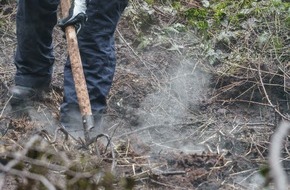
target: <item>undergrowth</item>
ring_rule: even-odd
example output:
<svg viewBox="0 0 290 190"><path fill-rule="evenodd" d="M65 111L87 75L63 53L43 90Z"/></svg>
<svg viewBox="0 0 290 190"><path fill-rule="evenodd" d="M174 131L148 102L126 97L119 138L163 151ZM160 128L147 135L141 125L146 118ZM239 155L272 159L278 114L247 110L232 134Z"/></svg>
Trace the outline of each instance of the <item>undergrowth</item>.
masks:
<svg viewBox="0 0 290 190"><path fill-rule="evenodd" d="M276 87L277 93L282 94L289 89L289 78L288 74L290 50L289 45L290 39L289 35L290 21L290 3L277 0L266 1L254 0L232 1L228 0L198 1L174 1L152 0L144 1L132 0L127 12L128 21L138 37L135 42L136 49L143 50L149 49L150 47L159 45L170 51L175 51L184 57L195 57L202 61L209 69L213 77L214 81L219 81L214 85L217 89L217 97L221 95L226 95L232 98L241 98L241 94L245 95L243 99L252 100L255 94L260 97L264 96L260 89L261 85ZM258 73L261 73L262 82L266 84L261 84Z"/></svg>
<svg viewBox="0 0 290 190"><path fill-rule="evenodd" d="M238 1L222 0L202 1L183 0L179 1L175 0L131 0L125 15L127 24L135 34L136 39L131 43L137 51L147 50L153 46L159 46L170 52L176 52L187 59L193 57L200 60L212 75L216 91L211 98L224 101L239 100L243 99L252 102L265 102L275 109L271 101L272 95L270 99L267 93L285 98L290 87L289 71L290 41L289 33L290 23L290 3L277 0L264 1L258 0L246 0ZM36 187L40 189L52 185L58 186L58 184L49 184L38 176L44 176L48 178L53 176L47 169L61 175L68 188L75 187L79 189L113 188L113 185L120 184L125 189L132 189L133 180L129 178L117 178L111 174L100 170L98 159L89 155L67 149L60 155L57 148L49 146L36 138L32 146L17 150L0 152L8 158L4 160L10 162L15 160L16 164L11 167L0 165L7 175L9 169L12 175L18 176L12 171L20 172L19 184L26 188ZM11 13L11 9L1 9L0 14L0 28L5 26L7 15ZM0 5L10 1L0 1ZM23 177L28 173L33 175ZM14 154L13 151L23 155ZM47 163L52 163L48 168ZM59 168L51 168L55 165ZM44 153L43 148L48 152ZM67 147L61 145L63 149Z"/></svg>

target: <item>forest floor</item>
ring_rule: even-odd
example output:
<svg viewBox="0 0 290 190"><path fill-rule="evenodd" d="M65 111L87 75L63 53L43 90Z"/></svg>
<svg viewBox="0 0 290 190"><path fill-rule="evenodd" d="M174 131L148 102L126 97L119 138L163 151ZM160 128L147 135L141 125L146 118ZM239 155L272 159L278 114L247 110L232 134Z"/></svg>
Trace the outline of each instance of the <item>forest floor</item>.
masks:
<svg viewBox="0 0 290 190"><path fill-rule="evenodd" d="M279 119L271 107L266 105L247 102L225 101L231 98L221 98L216 90L217 79L212 75L211 71L216 68L207 64L206 60L199 59L198 55L186 59L183 55L183 51L201 52L195 49L186 50L186 43L198 43L198 39L194 33L175 34L171 37L185 44L182 48L175 50L156 44L139 50L135 43L137 37L132 28L127 25L125 20L121 20L116 36L117 67L113 85L108 100L108 107L105 114L102 130L112 138L111 142L114 148L116 163L114 167L114 172L118 177L128 176L135 179L135 189L260 189L265 184L265 179L260 173L261 168L267 165L268 150L270 137ZM54 50L56 58L51 88L41 101L35 101L25 108L27 115L15 118L15 113L9 104L8 88L14 84L13 78L15 70L13 63L13 56L16 48L15 21L15 5L6 5L6 24L1 26L0 31L0 129L1 135L0 144L2 154L11 147L24 146L30 138L41 131L47 131L50 136L54 136L54 131L58 127L59 109L62 100L63 68L67 55L66 48L66 43L62 37L63 33L56 27L54 34ZM18 181L8 177L2 189L16 189ZM102 155L101 165L112 166L112 153ZM284 159L284 166L290 168L289 158Z"/></svg>

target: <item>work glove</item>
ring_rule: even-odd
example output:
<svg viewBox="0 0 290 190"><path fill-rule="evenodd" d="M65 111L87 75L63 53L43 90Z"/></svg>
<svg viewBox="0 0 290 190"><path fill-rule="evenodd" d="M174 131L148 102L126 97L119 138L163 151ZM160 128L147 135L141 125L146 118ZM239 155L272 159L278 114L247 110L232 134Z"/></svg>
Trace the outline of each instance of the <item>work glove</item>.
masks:
<svg viewBox="0 0 290 190"><path fill-rule="evenodd" d="M72 0L72 2L71 6L69 10L69 13L67 17L62 19L58 22L58 26L59 26L63 29L61 30L65 30L66 27L70 25L74 25L77 33L79 32L86 21L87 19L86 11L87 7L88 0Z"/></svg>

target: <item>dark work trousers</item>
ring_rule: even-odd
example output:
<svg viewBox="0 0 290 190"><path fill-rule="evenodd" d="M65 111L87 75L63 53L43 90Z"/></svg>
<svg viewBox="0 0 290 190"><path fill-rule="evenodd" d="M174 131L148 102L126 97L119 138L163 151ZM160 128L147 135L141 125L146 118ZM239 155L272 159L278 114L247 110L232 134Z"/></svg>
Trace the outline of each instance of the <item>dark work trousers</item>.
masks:
<svg viewBox="0 0 290 190"><path fill-rule="evenodd" d="M88 5L87 10L88 20L78 34L78 41L83 67L91 103L93 114L97 115L103 111L106 106L106 98L111 87L115 69L116 62L114 42L114 33L118 22L122 13L127 5L128 0L91 0ZM52 40L52 31L57 21L57 7L60 0L20 0L18 5L17 20L17 36L18 44L15 59L15 64L17 68L15 79L15 84L18 85L36 88L36 89L48 87L51 81L52 69L54 60ZM74 122L74 119L80 118L76 93L69 58L64 68L64 98L61 107L61 121L65 124L67 122Z"/></svg>

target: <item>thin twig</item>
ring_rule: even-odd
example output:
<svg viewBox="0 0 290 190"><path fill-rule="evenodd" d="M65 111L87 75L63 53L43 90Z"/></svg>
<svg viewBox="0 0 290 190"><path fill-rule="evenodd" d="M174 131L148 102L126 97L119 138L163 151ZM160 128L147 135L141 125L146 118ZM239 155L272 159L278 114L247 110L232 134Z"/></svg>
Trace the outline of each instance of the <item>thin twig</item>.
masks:
<svg viewBox="0 0 290 190"><path fill-rule="evenodd" d="M258 75L260 80L261 86L263 90L265 96L270 106L274 109L276 113L282 117L284 119L289 121L289 118L288 118L284 115L278 110L276 105L273 105L272 101L271 101L265 88L261 74L260 65L258 67Z"/></svg>
<svg viewBox="0 0 290 190"><path fill-rule="evenodd" d="M175 186L168 184L166 184L161 182L155 181L157 180L150 179L150 181L157 184L162 186L167 187L174 189L185 189L182 187Z"/></svg>
<svg viewBox="0 0 290 190"><path fill-rule="evenodd" d="M2 117L4 112L8 104L12 98L13 97L12 94L6 102L1 112L0 117L1 119Z"/></svg>
<svg viewBox="0 0 290 190"><path fill-rule="evenodd" d="M143 60L135 51L126 40L123 36L119 30L120 29L116 29L116 33L117 32L119 36L122 40L132 52L136 58L140 61L151 74L155 81L158 81L158 79L154 73L153 74L152 69L150 69L145 61L143 61Z"/></svg>

